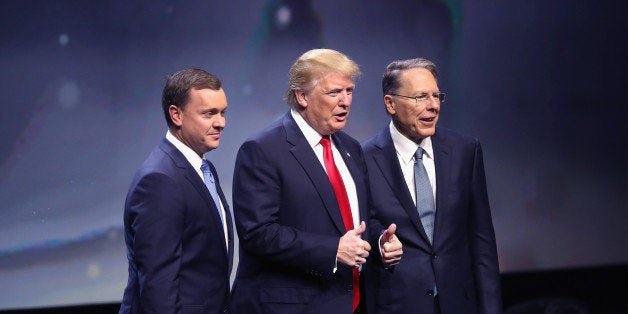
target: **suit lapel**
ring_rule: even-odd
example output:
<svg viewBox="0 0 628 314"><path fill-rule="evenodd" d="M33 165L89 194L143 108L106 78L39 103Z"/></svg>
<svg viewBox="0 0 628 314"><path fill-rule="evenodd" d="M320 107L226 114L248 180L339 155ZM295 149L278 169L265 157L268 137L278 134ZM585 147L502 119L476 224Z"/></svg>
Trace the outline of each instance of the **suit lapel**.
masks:
<svg viewBox="0 0 628 314"><path fill-rule="evenodd" d="M284 116L283 125L287 135L286 141L293 146L290 151L305 171L321 197L324 207L340 234L346 233L337 201L331 184L327 175L320 162L317 158L312 149L290 114L290 112Z"/></svg>
<svg viewBox="0 0 628 314"><path fill-rule="evenodd" d="M202 197L208 210L211 210L211 215L215 215L213 220L215 225L214 228L222 232L223 228L219 214L215 204L204 182L182 153L171 143L167 139L163 139L161 146L162 150L171 157L177 167L181 169L185 178L195 189ZM223 204L227 210L227 204L219 184L216 185ZM224 254L227 256L227 244L225 243L224 236L221 234L220 238L223 243ZM211 167L215 178L218 178L212 164Z"/></svg>
<svg viewBox="0 0 628 314"><path fill-rule="evenodd" d="M193 168L182 153L171 143L166 139L164 139L161 146L163 151L168 154L178 168L180 168L184 176L197 191L198 193L202 195L204 200L214 208L216 207L212 203L210 195L203 181L198 174Z"/></svg>
<svg viewBox="0 0 628 314"><path fill-rule="evenodd" d="M438 205L441 204L445 204L444 199L447 194L447 186L449 186L451 176L450 175L452 165L451 164L451 153L450 155L451 148L443 137L439 135L438 127L435 134L431 137L434 154L434 158L436 173L436 208L433 239L434 243L439 239L438 232L441 222L441 217L447 216L446 211L448 209Z"/></svg>
<svg viewBox="0 0 628 314"><path fill-rule="evenodd" d="M214 177L216 181L216 185L218 193L224 208L226 225L227 227L228 249L229 273L231 273L231 269L233 262L234 251L233 227L232 218L229 207L224 194L220 185L217 173L213 165L211 167L214 173Z"/></svg>
<svg viewBox="0 0 628 314"><path fill-rule="evenodd" d="M429 241L422 224L415 204L410 193L411 193L405 182L398 159L395 148L388 127L378 135L376 144L381 150L373 156L374 159L380 169L382 174L398 200L400 200L403 208L406 212L414 226L421 235L429 247Z"/></svg>

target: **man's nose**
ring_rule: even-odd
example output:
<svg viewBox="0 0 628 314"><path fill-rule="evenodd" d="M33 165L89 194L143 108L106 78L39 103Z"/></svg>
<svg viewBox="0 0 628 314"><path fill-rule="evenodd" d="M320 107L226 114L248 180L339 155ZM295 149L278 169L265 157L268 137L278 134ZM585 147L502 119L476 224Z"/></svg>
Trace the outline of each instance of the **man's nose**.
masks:
<svg viewBox="0 0 628 314"><path fill-rule="evenodd" d="M218 115L214 121L213 126L216 128L224 128L226 125L226 120L225 116L221 115Z"/></svg>
<svg viewBox="0 0 628 314"><path fill-rule="evenodd" d="M350 106L351 104L351 95L349 92L345 91L341 92L339 94L338 100L340 105L345 106Z"/></svg>
<svg viewBox="0 0 628 314"><path fill-rule="evenodd" d="M440 106L440 101L437 95L435 98L434 96L430 96L428 99L426 106L426 109L438 109Z"/></svg>

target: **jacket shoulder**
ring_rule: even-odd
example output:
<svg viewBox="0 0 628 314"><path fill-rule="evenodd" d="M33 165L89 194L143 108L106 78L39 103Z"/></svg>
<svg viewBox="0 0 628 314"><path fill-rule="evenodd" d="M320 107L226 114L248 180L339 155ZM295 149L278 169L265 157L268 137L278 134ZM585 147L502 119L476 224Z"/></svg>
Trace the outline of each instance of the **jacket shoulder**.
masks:
<svg viewBox="0 0 628 314"><path fill-rule="evenodd" d="M469 144L474 145L480 142L478 139L472 136L465 134L459 132L448 128L442 127L437 127L435 133L432 137L433 142L438 142L455 144L459 145L464 144Z"/></svg>
<svg viewBox="0 0 628 314"><path fill-rule="evenodd" d="M365 155L369 155L377 152L383 149L387 141L391 141L389 132L387 127L386 127L373 136L362 142L361 146L363 151Z"/></svg>

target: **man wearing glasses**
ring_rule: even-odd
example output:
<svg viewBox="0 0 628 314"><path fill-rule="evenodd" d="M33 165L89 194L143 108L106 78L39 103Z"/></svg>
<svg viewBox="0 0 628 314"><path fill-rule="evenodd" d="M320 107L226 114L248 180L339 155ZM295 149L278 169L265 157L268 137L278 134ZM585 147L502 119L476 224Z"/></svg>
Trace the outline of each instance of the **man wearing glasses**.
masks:
<svg viewBox="0 0 628 314"><path fill-rule="evenodd" d="M441 313L445 314L464 313L501 313L501 296L496 245L487 192L481 145L476 139L436 126L445 94L438 89L436 65L429 61L421 58L391 62L385 70L382 83L385 107L391 118L390 124L362 145L367 165L372 202L371 214L384 225L396 223L397 235L404 247L404 256L394 270L373 267L374 285L368 292L379 313Z"/></svg>

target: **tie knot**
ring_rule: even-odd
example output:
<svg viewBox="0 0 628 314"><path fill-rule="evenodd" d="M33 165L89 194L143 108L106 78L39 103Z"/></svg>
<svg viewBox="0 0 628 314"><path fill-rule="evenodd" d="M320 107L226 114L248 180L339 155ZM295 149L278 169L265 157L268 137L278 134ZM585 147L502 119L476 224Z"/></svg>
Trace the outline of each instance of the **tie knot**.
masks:
<svg viewBox="0 0 628 314"><path fill-rule="evenodd" d="M201 170L204 173L208 173L210 172L209 167L207 160L203 159L202 161Z"/></svg>
<svg viewBox="0 0 628 314"><path fill-rule="evenodd" d="M323 147L329 147L330 145L330 139L329 135L326 135L321 138L320 143Z"/></svg>
<svg viewBox="0 0 628 314"><path fill-rule="evenodd" d="M416 151L414 157L415 155L415 161L418 160L422 160L422 158L424 151L421 147L418 147Z"/></svg>

